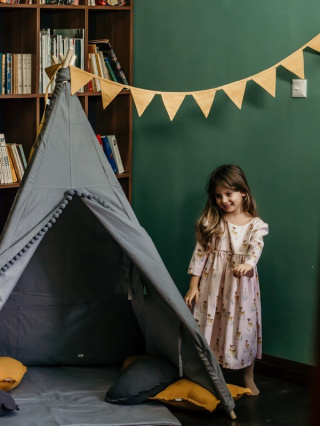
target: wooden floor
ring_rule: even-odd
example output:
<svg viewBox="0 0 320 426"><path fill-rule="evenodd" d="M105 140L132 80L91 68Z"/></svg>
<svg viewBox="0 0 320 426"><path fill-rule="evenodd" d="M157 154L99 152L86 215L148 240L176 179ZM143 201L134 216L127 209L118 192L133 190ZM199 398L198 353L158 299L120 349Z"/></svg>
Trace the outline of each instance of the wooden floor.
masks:
<svg viewBox="0 0 320 426"><path fill-rule="evenodd" d="M183 426L220 426L224 425L237 426L310 426L309 416L311 402L310 393L308 388L280 380L259 375L256 375L256 381L257 385L260 390L260 396L254 397L244 396L236 401L236 405L235 412L237 416L236 420L232 421L224 412L220 410L211 414L194 413L173 409L171 409L172 413L178 418Z"/></svg>

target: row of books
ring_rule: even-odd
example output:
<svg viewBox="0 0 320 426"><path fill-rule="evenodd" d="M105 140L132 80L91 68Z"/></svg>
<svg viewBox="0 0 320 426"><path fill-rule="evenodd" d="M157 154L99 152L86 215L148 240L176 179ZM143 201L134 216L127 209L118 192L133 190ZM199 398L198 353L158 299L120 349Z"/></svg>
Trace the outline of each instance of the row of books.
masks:
<svg viewBox="0 0 320 426"><path fill-rule="evenodd" d="M11 4L20 4L20 0L0 0L0 3ZM24 3L25 4L32 4L32 0L25 0Z"/></svg>
<svg viewBox="0 0 320 426"><path fill-rule="evenodd" d="M39 4L50 4L67 5L79 5L79 0L39 0Z"/></svg>
<svg viewBox="0 0 320 426"><path fill-rule="evenodd" d="M91 6L123 6L126 4L126 0L88 0L88 5ZM39 4L48 4L69 5L79 5L79 0L39 0ZM20 0L0 0L0 3L13 4L20 4ZM25 0L23 4L32 4L32 0Z"/></svg>
<svg viewBox="0 0 320 426"><path fill-rule="evenodd" d="M32 64L32 54L22 53L15 54L9 53L0 53L0 94L4 95L5 94L31 94L31 86Z"/></svg>
<svg viewBox="0 0 320 426"><path fill-rule="evenodd" d="M109 39L101 39L97 40L93 40L89 41L88 52L88 70L92 73L101 77L107 79L120 83L125 84L129 84L124 72L112 47ZM99 92L100 90L100 83L98 79L94 79L89 84L89 90Z"/></svg>
<svg viewBox="0 0 320 426"><path fill-rule="evenodd" d="M75 66L84 70L84 29L51 29L49 28L40 30L40 78L39 85L40 83L39 92L44 94L49 83L49 79L45 71L46 68L52 65L52 55L56 56L59 60L59 55L61 54L65 56L70 46L72 47L76 58ZM51 93L54 88L54 81L50 88Z"/></svg>
<svg viewBox="0 0 320 426"><path fill-rule="evenodd" d="M6 143L4 134L0 134L0 184L8 184L21 181L25 171L27 164L22 144L10 143Z"/></svg>
<svg viewBox="0 0 320 426"><path fill-rule="evenodd" d="M124 169L119 149L116 137L115 135L103 135L98 134L96 136L109 162L115 174L120 174L124 173Z"/></svg>
<svg viewBox="0 0 320 426"><path fill-rule="evenodd" d="M88 0L88 6L123 6L127 3L126 2L125 0Z"/></svg>

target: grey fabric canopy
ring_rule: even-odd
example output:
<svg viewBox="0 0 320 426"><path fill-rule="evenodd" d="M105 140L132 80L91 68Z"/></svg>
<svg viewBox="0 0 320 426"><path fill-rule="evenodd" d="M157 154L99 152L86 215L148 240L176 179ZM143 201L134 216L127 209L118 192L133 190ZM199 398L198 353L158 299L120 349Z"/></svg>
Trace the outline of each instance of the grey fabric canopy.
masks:
<svg viewBox="0 0 320 426"><path fill-rule="evenodd" d="M69 70L65 69L59 71L53 96L30 163L18 192L1 238L0 249L0 356L11 356L30 366L45 365L99 366L120 364L126 356L145 352L167 358L179 368L180 374L209 389L220 399L226 411L230 413L234 407L234 402L226 386L220 367L170 276L150 238L138 222L100 146L77 97L70 95Z"/></svg>

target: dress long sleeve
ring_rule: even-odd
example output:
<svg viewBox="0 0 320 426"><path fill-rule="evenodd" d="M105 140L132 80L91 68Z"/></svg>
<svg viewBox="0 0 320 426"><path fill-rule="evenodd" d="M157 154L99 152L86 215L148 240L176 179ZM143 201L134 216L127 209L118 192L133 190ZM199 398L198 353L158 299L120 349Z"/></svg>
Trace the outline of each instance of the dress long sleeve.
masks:
<svg viewBox="0 0 320 426"><path fill-rule="evenodd" d="M256 266L261 255L264 244L263 237L267 235L269 232L268 224L265 223L260 219L254 226L251 232L251 235L248 247L246 263L252 265L253 267Z"/></svg>
<svg viewBox="0 0 320 426"><path fill-rule="evenodd" d="M207 259L208 255L198 241L197 243L191 259L188 270L188 274L199 276L201 276Z"/></svg>

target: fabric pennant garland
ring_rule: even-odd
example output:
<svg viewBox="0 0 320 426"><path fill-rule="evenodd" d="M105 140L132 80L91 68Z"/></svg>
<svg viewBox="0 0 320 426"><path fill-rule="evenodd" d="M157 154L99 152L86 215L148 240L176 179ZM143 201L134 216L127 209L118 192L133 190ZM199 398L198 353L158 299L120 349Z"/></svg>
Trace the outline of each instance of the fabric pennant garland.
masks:
<svg viewBox="0 0 320 426"><path fill-rule="evenodd" d="M181 92L161 92L161 96L165 107L169 116L170 120L172 121L181 105L186 95L185 93Z"/></svg>
<svg viewBox="0 0 320 426"><path fill-rule="evenodd" d="M274 67L264 72L258 74L254 77L251 79L255 82L268 92L271 96L275 97L276 91L276 67Z"/></svg>
<svg viewBox="0 0 320 426"><path fill-rule="evenodd" d="M209 113L211 109L215 97L216 91L216 89L210 89L208 90L193 92L192 95L195 100L202 111L205 117L208 118Z"/></svg>
<svg viewBox="0 0 320 426"><path fill-rule="evenodd" d="M303 52L302 50L298 50L298 51L294 53L287 58L283 61L280 64L288 70L296 75L302 79L306 78L305 77L304 70L304 61Z"/></svg>
<svg viewBox="0 0 320 426"><path fill-rule="evenodd" d="M101 90L103 106L103 109L105 109L119 93L120 93L124 86L123 85L106 80L100 79Z"/></svg>
<svg viewBox="0 0 320 426"><path fill-rule="evenodd" d="M318 51L319 53L320 51L320 34L317 35L317 36L313 38L310 42L307 43L307 46L314 50Z"/></svg>
<svg viewBox="0 0 320 426"><path fill-rule="evenodd" d="M62 65L63 64L54 64L49 67L45 68L45 71L49 79L51 80L51 78L55 75L59 68L60 69Z"/></svg>
<svg viewBox="0 0 320 426"><path fill-rule="evenodd" d="M84 86L90 82L93 79L94 75L73 66L69 66L70 70L71 84L71 94L73 95Z"/></svg>
<svg viewBox="0 0 320 426"><path fill-rule="evenodd" d="M240 81L229 85L223 86L223 90L239 109L241 109L245 91L246 85L246 81Z"/></svg>
<svg viewBox="0 0 320 426"><path fill-rule="evenodd" d="M140 89L132 87L130 87L130 90L135 104L137 109L138 115L140 117L141 117L145 110L151 102L155 96L156 92L148 90Z"/></svg>

